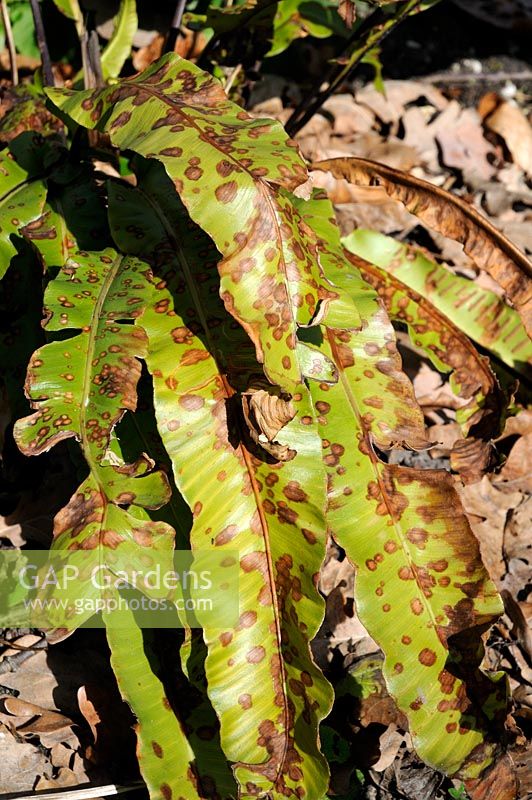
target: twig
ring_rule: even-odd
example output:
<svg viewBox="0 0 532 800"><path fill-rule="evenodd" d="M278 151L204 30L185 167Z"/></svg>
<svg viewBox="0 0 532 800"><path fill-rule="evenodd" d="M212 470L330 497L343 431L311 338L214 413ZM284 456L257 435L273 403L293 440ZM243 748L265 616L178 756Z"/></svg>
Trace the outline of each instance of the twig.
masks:
<svg viewBox="0 0 532 800"><path fill-rule="evenodd" d="M231 72L226 81L224 85L224 90L226 94L228 94L233 85L235 81L242 69L242 63L238 63Z"/></svg>
<svg viewBox="0 0 532 800"><path fill-rule="evenodd" d="M9 55L12 80L13 85L17 86L19 81L17 60L15 44L7 6L7 0L1 0L1 11Z"/></svg>
<svg viewBox="0 0 532 800"><path fill-rule="evenodd" d="M339 69L338 60L346 57L346 55L359 39L365 35L370 33L375 27L383 22L385 18L383 11L379 8L365 19L350 36L324 78L319 77L320 87L323 83L330 85ZM290 135L294 135L293 126L295 129L296 122L320 94L319 87L314 86L306 95L296 107L292 113L285 126Z"/></svg>
<svg viewBox="0 0 532 800"><path fill-rule="evenodd" d="M423 0L411 0L402 6L393 17L387 17L380 8L370 15L352 35L344 48L344 53L351 53L347 56L342 56L343 63L333 65L326 79L327 87L319 92L315 87L296 108L286 123L285 128L289 135L293 136L314 116L324 103L349 76L353 72L370 50L379 45L400 23L406 17L420 10ZM352 47L357 47L354 51L350 52ZM320 78L320 85L324 81Z"/></svg>
<svg viewBox="0 0 532 800"><path fill-rule="evenodd" d="M0 645L17 650L24 651L33 650L37 650L46 649L47 644L45 638L42 638L33 645L27 646L20 645L13 641L13 642L3 637L0 637Z"/></svg>
<svg viewBox="0 0 532 800"><path fill-rule="evenodd" d="M164 52L166 53L174 51L177 40L180 34L181 23L185 8L186 0L178 0L174 13L165 45Z"/></svg>
<svg viewBox="0 0 532 800"><path fill-rule="evenodd" d="M55 83L49 51L46 38L42 16L40 6L38 0L30 0L31 7L35 26L37 41L41 56L42 64L44 85L53 87Z"/></svg>
<svg viewBox="0 0 532 800"><path fill-rule="evenodd" d="M80 38L80 42L82 58L82 65L84 88L89 89L102 87L105 83L102 71L98 36L96 30L92 30L90 34L85 30Z"/></svg>

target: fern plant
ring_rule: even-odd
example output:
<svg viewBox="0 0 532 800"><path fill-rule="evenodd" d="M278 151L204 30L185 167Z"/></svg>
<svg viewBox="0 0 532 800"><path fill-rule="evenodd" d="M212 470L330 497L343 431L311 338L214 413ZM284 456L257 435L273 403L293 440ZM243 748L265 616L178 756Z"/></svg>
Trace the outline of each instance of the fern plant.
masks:
<svg viewBox="0 0 532 800"><path fill-rule="evenodd" d="M385 455L394 448L427 448L422 414L401 364L390 316L405 319L440 369L454 372L456 389L471 398L462 422L469 438L484 442L503 417L508 404L487 362L433 300L409 288L358 241L341 242L330 202L319 192L305 192L308 168L278 122L255 119L228 98L216 78L171 53L138 75L95 89L46 89L48 114L56 117L45 135L31 132L35 99L16 107L18 134L1 153L2 194L1 267L11 275L33 259L42 268L45 341L36 332L24 387L32 413L20 412L20 368L32 341L23 341L7 364L5 385L17 420L13 436L24 455L38 455L66 438L78 441L85 464L85 479L55 520L52 550L94 551L105 565L120 548L139 557L152 549L239 553L239 619L234 626L185 631L180 658L186 697L173 699L156 665L149 631L140 628L133 613L127 631L108 625L112 664L122 693L136 715L139 763L152 800L249 797L323 799L328 792L329 770L320 745L320 724L332 709L333 688L312 658L310 646L325 613L316 583L330 534L356 567L356 603L360 619L385 653L383 672L389 691L408 720L414 746L424 762L462 781L474 797L508 798L515 789L501 745L507 693L505 675L482 670L482 635L502 611L501 601L484 568L448 472L391 465ZM526 259L447 196L409 183L407 201L414 212L425 207L419 198L446 208L444 232L473 241L472 256L498 279L517 309L506 312L519 332L527 310ZM348 177L379 176L380 166L352 160L314 165ZM451 337L464 344L477 382L448 357ZM119 155L130 164L127 178L101 164ZM405 176L386 174L387 186L401 187ZM527 343L519 350L519 362L531 355ZM503 338L495 352L513 351ZM19 329L35 328L25 319L15 321Z"/></svg>

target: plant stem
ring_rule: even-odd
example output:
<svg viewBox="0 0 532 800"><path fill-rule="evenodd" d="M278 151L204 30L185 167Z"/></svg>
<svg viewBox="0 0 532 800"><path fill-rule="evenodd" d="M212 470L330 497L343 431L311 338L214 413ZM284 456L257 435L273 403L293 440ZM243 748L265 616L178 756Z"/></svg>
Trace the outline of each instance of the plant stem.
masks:
<svg viewBox="0 0 532 800"><path fill-rule="evenodd" d="M175 51L175 46L180 33L180 29L183 15L185 10L186 0L178 0L174 13L165 45L164 52L166 53Z"/></svg>
<svg viewBox="0 0 532 800"><path fill-rule="evenodd" d="M224 90L226 94L228 94L233 85L235 81L242 69L242 64L237 64L232 70L224 85Z"/></svg>
<svg viewBox="0 0 532 800"><path fill-rule="evenodd" d="M30 0L31 7L35 26L37 41L41 56L44 86L54 86L55 82L53 73L51 60L47 43L42 16L40 6L38 0Z"/></svg>
<svg viewBox="0 0 532 800"><path fill-rule="evenodd" d="M387 15L379 8L365 20L350 37L343 51L349 53L344 63L334 63L326 78L326 88L320 91L316 86L310 91L289 118L285 126L287 133L293 137L317 112L325 102L358 66L369 51L381 43L388 34L392 32L404 18L418 11L423 4L423 0L411 0L401 6L399 10L391 17ZM320 79L320 86L324 80ZM352 47L356 48L350 53Z"/></svg>
<svg viewBox="0 0 532 800"><path fill-rule="evenodd" d="M12 80L14 86L18 85L18 70L15 45L14 39L7 6L7 0L1 0L1 11L5 33L9 55Z"/></svg>
<svg viewBox="0 0 532 800"><path fill-rule="evenodd" d="M104 86L105 83L102 71L99 42L97 32L93 29L90 34L84 33L81 41L84 72L84 84L85 88L98 88Z"/></svg>

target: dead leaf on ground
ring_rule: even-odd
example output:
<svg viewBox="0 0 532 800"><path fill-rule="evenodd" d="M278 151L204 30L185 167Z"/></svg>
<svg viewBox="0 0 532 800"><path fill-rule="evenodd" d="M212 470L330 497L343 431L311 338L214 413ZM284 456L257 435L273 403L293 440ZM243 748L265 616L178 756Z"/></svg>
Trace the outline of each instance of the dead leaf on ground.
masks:
<svg viewBox="0 0 532 800"><path fill-rule="evenodd" d="M511 155L514 162L530 175L532 175L532 127L527 118L516 104L499 99L494 111L488 114L484 121L486 126L501 137L504 141Z"/></svg>
<svg viewBox="0 0 532 800"><path fill-rule="evenodd" d="M31 792L34 788L37 776L42 775L50 765L43 751L29 743L17 740L4 725L0 725L0 745L2 755L0 759L0 792Z"/></svg>
<svg viewBox="0 0 532 800"><path fill-rule="evenodd" d="M488 477L484 476L482 480L464 487L458 487L462 502L472 528L478 540L483 561L492 579L499 584L506 570L503 554L503 543L505 528L510 512L521 504L523 497L521 492L504 493L493 486Z"/></svg>
<svg viewBox="0 0 532 800"><path fill-rule="evenodd" d="M532 432L520 437L514 445L502 469L493 483L503 489L503 485L517 491L528 492L532 491Z"/></svg>
<svg viewBox="0 0 532 800"><path fill-rule="evenodd" d="M449 102L438 89L427 83L412 81L401 81L387 80L385 84L385 93L384 97L371 83L355 93L355 98L358 103L367 107L386 124L397 124L404 113L405 107L412 103L416 103L421 98L425 97L432 106L439 110L443 110Z"/></svg>
<svg viewBox="0 0 532 800"><path fill-rule="evenodd" d="M519 559L528 563L532 566L532 537L529 535L532 530L532 497L528 497L521 503L512 509L509 519L504 532L504 555L508 562L512 559ZM518 493L511 493L510 497L514 498Z"/></svg>
<svg viewBox="0 0 532 800"><path fill-rule="evenodd" d="M28 702L20 698L7 697L2 699L1 704L4 710L0 710L0 720L6 724L12 725L20 737L37 736L45 748L50 748L55 744L61 742L70 743L73 747L79 745L79 740L73 729L74 721L59 713Z"/></svg>

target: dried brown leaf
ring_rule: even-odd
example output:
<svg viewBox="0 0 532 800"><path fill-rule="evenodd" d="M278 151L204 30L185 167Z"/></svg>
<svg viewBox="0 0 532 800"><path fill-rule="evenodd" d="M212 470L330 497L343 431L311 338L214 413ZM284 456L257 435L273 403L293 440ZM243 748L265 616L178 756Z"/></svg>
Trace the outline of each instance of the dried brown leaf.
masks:
<svg viewBox="0 0 532 800"><path fill-rule="evenodd" d="M371 83L356 93L356 103L366 106L386 124L397 124L405 112L405 107L409 104L418 102L423 97L427 99L428 103L439 110L443 110L449 102L438 89L426 83L411 81L386 81L385 85L386 93L384 97Z"/></svg>
<svg viewBox="0 0 532 800"><path fill-rule="evenodd" d="M527 492L532 491L532 432L520 437L514 445L503 468L497 477L497 484L505 483L513 490Z"/></svg>
<svg viewBox="0 0 532 800"><path fill-rule="evenodd" d="M504 493L494 487L486 475L481 481L458 489L472 528L479 542L482 559L493 581L500 581L505 572L505 565L503 557L503 541L505 529L510 511L518 507L523 497L520 492Z"/></svg>
<svg viewBox="0 0 532 800"><path fill-rule="evenodd" d="M389 196L399 201L426 225L463 244L465 251L479 267L485 269L505 290L508 300L513 303L521 315L527 331L532 332L532 265L523 253L505 237L482 215L472 205L440 188L413 176L372 161L356 158L340 158L314 163L311 168L330 172L337 178L344 178L353 183L383 188Z"/></svg>
<svg viewBox="0 0 532 800"><path fill-rule="evenodd" d="M296 411L293 403L275 395L270 395L267 391L261 389L242 395L242 406L244 417L252 440L279 461L288 461L294 458L296 453L287 446L275 441L275 437L283 427L295 417Z"/></svg>

